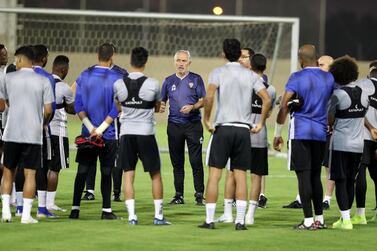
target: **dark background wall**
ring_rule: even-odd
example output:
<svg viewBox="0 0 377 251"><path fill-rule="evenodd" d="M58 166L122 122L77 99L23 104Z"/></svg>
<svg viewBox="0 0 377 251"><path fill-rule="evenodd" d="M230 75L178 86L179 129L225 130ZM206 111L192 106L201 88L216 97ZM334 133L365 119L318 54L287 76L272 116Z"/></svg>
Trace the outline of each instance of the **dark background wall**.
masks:
<svg viewBox="0 0 377 251"><path fill-rule="evenodd" d="M326 37L324 45L324 52L335 57L348 54L359 59L368 60L377 59L377 0L323 0L326 4ZM236 0L125 0L56 0L52 1L36 0L19 0L19 3L27 7L60 8L66 8L79 9L81 4L86 3L84 7L87 9L102 10L129 11L143 11L160 12L160 1L166 1L166 12L173 13L208 14L212 14L212 8L217 5L222 6L224 10L224 15L234 15L236 12ZM307 43L312 43L319 47L320 19L320 6L321 0L243 0L242 15L259 16L269 16L300 17L300 44Z"/></svg>

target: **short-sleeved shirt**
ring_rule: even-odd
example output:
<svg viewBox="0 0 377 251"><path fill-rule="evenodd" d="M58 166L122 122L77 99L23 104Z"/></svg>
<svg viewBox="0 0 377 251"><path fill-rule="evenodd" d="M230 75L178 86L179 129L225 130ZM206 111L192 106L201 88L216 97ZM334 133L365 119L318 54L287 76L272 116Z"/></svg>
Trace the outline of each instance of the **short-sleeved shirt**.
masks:
<svg viewBox="0 0 377 251"><path fill-rule="evenodd" d="M364 79L356 81L356 85L357 85L368 95L369 99L369 106L365 117L366 117L370 124L375 128L377 128L377 78L373 78L369 79ZM374 141L374 140L371 135L369 129L364 126L364 139Z"/></svg>
<svg viewBox="0 0 377 251"><path fill-rule="evenodd" d="M54 78L56 83L55 87L56 101L57 108L55 112L55 114L49 125L50 125L51 135L59 136L64 137L68 137L67 120L67 114L64 107L58 108L63 104L71 104L74 102L74 98L73 93L71 89L67 83L63 82L61 78L57 75L53 75Z"/></svg>
<svg viewBox="0 0 377 251"><path fill-rule="evenodd" d="M268 147L267 130L266 124L259 133L255 133L257 134L252 133L250 134L251 140L251 147L260 148L264 148ZM271 85L267 85L267 91L271 100L271 106L270 111L274 108L276 97L276 92L275 88ZM251 118L252 123L255 124L259 122L261 118L261 113L252 113ZM253 105L254 105L261 108L262 104L260 99L256 99L254 100L253 101Z"/></svg>
<svg viewBox="0 0 377 251"><path fill-rule="evenodd" d="M18 71L10 73L5 76L4 89L4 99L9 100L9 107L7 123L4 132L3 141L8 142L36 144L42 145L43 111L44 105L54 103L54 98L53 91L48 79L34 72L34 70L30 68L23 68Z"/></svg>
<svg viewBox="0 0 377 251"><path fill-rule="evenodd" d="M187 75L181 78L174 74L166 78L163 83L161 93L162 101L165 102L169 99L169 116L168 121L175 123L183 123L201 121L201 115L199 109L193 110L189 114L184 114L180 112L181 108L186 105L193 105L198 102L199 99L205 97L206 93L204 83L200 75L199 75L190 71Z"/></svg>
<svg viewBox="0 0 377 251"><path fill-rule="evenodd" d="M134 108L122 106L122 112L120 118L121 127L120 130L120 136L125 135L155 135L155 117L154 119L155 108L148 109L144 109ZM139 92L139 96L142 100L149 101L161 101L161 95L159 82L155 79L151 78L147 78L142 85ZM140 72L130 72L128 76L131 79L137 79L144 76L144 74ZM126 91L126 99L128 96L128 91ZM125 87L124 81L120 81L124 85Z"/></svg>
<svg viewBox="0 0 377 251"><path fill-rule="evenodd" d="M115 98L116 98L121 102L125 100L123 98L126 87L116 80L122 79L121 75L112 70L108 67L95 66L89 68L82 72L76 81L77 87L75 101L75 113L85 112L92 124L96 127L100 126L107 116L109 116L114 119L118 116L119 111L116 105ZM103 139L112 140L116 139L114 123L113 123L103 132ZM86 137L90 135L86 127L83 124L82 129L82 135Z"/></svg>
<svg viewBox="0 0 377 251"><path fill-rule="evenodd" d="M335 87L334 79L331 73L324 71L317 67L306 67L300 71L293 73L286 84L285 91L295 93L303 99L303 106L297 111L292 114L289 129L289 139L311 140L322 141L326 141L327 123L327 104L332 94Z"/></svg>
<svg viewBox="0 0 377 251"><path fill-rule="evenodd" d="M56 109L55 94L55 86L56 84L54 79L52 75L53 74L51 74L41 67L39 66L33 66L34 71L38 74L47 78L48 78L49 81L53 91L54 98L54 102L52 104L53 116Z"/></svg>
<svg viewBox="0 0 377 251"><path fill-rule="evenodd" d="M217 86L217 101L216 105L217 109L214 124L216 126L227 123L239 123L251 126L252 124L251 118L252 96L253 90L257 93L265 87L261 78L255 73L239 64L238 62L230 62L222 66L214 69L209 76L209 84L213 84Z"/></svg>
<svg viewBox="0 0 377 251"><path fill-rule="evenodd" d="M330 149L338 151L361 153L363 152L364 140L364 117L350 118L339 118L335 117L335 121L333 127L333 131L331 140ZM349 95L346 91L341 88L335 90L333 94L329 103L329 114L333 114L338 111L350 109L352 101ZM366 92L362 90L360 100L362 107L358 107L356 104L357 109L368 109L369 103L368 96ZM343 87L355 87L357 83L353 82Z"/></svg>

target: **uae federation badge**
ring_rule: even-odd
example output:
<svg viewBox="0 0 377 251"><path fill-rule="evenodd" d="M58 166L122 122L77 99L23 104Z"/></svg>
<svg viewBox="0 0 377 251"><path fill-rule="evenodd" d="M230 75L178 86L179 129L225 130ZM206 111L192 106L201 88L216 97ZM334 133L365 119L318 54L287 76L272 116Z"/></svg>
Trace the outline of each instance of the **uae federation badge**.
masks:
<svg viewBox="0 0 377 251"><path fill-rule="evenodd" d="M190 82L189 84L189 88L192 89L194 85L193 82Z"/></svg>

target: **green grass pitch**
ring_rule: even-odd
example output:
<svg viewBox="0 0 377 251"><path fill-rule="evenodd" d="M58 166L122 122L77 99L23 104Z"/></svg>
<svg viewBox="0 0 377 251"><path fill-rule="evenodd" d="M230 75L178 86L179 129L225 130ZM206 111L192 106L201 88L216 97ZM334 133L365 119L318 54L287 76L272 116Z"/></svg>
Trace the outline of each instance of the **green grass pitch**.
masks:
<svg viewBox="0 0 377 251"><path fill-rule="evenodd" d="M127 213L123 202L113 202L112 207L116 214L125 219L117 221L104 221L100 220L101 209L100 176L98 171L96 186L96 201L82 201L79 221L68 219L72 199L74 179L77 165L74 161L75 157L75 151L70 152L71 167L61 172L56 202L61 207L68 209L66 213L57 213L61 217L57 219L42 219L38 224L30 225L21 225L18 218L13 218L14 222L10 224L0 224L0 250L60 250L65 251L88 250L204 250L228 251L233 250L374 250L376 243L376 234L377 224L370 224L363 226L354 226L354 231L344 231L331 229L318 231L294 231L291 226L299 223L303 217L302 210L292 209L283 209L282 205L286 204L296 197L297 189L297 183L294 173L288 171L286 167L286 159L270 157L270 174L267 179L267 189L268 205L267 209L258 209L256 213L255 225L248 227L248 231L235 231L232 224L216 224L217 229L212 231L196 228L205 218L205 207L194 206L194 194L191 170L186 160L185 199L186 205L166 205L174 193L172 169L168 154L162 154L162 172L165 202L164 211L165 217L174 224L170 226L156 226L152 225L154 212L149 175L143 172L139 163L135 181L136 191L136 210L139 220L139 226L129 226L127 220ZM370 209L375 207L373 191L373 182L368 178L367 210L367 218L371 218L374 212ZM325 219L328 225L336 221L339 215L337 204L333 195L331 211L325 211ZM167 148L166 124L158 124L157 129L157 140L161 148ZM70 117L70 141L72 145L74 137L79 134L80 125L77 119ZM220 185L219 202L217 206L217 217L222 213L223 187L223 181ZM37 204L35 200L32 214L35 215ZM208 134L205 134L205 147L208 141ZM205 168L205 181L207 178L207 168Z"/></svg>

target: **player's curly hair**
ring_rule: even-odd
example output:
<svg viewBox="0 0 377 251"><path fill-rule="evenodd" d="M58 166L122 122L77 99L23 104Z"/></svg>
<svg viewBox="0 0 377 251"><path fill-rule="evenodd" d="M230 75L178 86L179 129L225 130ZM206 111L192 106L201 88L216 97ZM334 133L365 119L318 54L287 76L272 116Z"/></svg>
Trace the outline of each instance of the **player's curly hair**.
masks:
<svg viewBox="0 0 377 251"><path fill-rule="evenodd" d="M223 51L225 55L226 58L231 62L237 62L241 55L241 47L240 43L237 39L231 38L233 39L225 39L223 42Z"/></svg>
<svg viewBox="0 0 377 251"><path fill-rule="evenodd" d="M351 58L351 57L347 55L342 57L338 58L331 64L329 72L333 75L335 82L340 85L346 85L353 81L357 80L359 72L358 71L358 66L354 58Z"/></svg>

